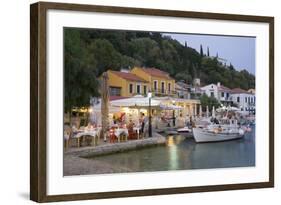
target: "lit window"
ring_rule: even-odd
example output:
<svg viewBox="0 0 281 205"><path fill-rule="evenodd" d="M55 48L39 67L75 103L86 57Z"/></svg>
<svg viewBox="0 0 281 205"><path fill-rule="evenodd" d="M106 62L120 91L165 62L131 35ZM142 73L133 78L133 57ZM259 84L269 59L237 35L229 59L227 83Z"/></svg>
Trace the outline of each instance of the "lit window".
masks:
<svg viewBox="0 0 281 205"><path fill-rule="evenodd" d="M146 96L147 92L147 86L145 86L147 85L143 86L143 94L145 94Z"/></svg>
<svg viewBox="0 0 281 205"><path fill-rule="evenodd" d="M163 81L161 84L161 93L165 93L165 83Z"/></svg>
<svg viewBox="0 0 281 205"><path fill-rule="evenodd" d="M157 81L154 81L154 90L157 91Z"/></svg>
<svg viewBox="0 0 281 205"><path fill-rule="evenodd" d="M133 92L133 84L129 84L129 93L132 94Z"/></svg>
<svg viewBox="0 0 281 205"><path fill-rule="evenodd" d="M110 87L110 96L121 96L121 88L119 87Z"/></svg>
<svg viewBox="0 0 281 205"><path fill-rule="evenodd" d="M140 94L141 93L140 89L141 91L141 86L139 85L136 86L137 94Z"/></svg>

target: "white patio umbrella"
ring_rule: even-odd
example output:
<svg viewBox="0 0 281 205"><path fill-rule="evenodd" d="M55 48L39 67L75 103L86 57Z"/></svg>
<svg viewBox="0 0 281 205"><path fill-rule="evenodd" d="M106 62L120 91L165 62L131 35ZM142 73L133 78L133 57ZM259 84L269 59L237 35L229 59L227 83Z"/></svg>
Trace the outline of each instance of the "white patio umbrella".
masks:
<svg viewBox="0 0 281 205"><path fill-rule="evenodd" d="M182 110L183 108L184 107L174 105L170 105L160 104L160 108L164 110Z"/></svg>
<svg viewBox="0 0 281 205"><path fill-rule="evenodd" d="M200 103L199 110L199 117L202 117L202 107Z"/></svg>
<svg viewBox="0 0 281 205"><path fill-rule="evenodd" d="M92 111L90 114L90 117L92 121L93 122L94 122L98 125L102 124L101 123L102 113L103 113L101 109L101 105L100 103L91 107ZM109 106L108 108L109 114L117 113L121 111L121 108L119 107L114 107L110 105L110 104L109 102ZM110 120L109 121L110 123Z"/></svg>
<svg viewBox="0 0 281 205"><path fill-rule="evenodd" d="M208 119L209 116L209 108L207 104L206 111L206 115Z"/></svg>
<svg viewBox="0 0 281 205"><path fill-rule="evenodd" d="M112 101L111 104L112 106L119 107L148 107L149 105L149 99L148 97L144 97L140 95L136 95L136 96L129 98L117 100ZM151 106L153 107L158 106L160 105L160 101L152 99L151 100Z"/></svg>

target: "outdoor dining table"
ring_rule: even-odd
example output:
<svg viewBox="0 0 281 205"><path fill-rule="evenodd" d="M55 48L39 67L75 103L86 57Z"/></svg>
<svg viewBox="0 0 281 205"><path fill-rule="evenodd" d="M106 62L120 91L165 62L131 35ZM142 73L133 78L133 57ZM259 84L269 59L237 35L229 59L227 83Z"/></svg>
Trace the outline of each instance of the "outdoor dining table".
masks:
<svg viewBox="0 0 281 205"><path fill-rule="evenodd" d="M99 141L99 136L98 136L101 129L102 128L93 128L95 129L91 129L79 130L77 132L77 134L76 134L72 137L77 139L77 146L79 147L80 142L80 138L83 136L92 136L90 137L94 138L94 146L98 145L97 144L96 141L96 137L97 137Z"/></svg>
<svg viewBox="0 0 281 205"><path fill-rule="evenodd" d="M118 142L119 142L121 141L121 137L124 135L121 134L125 134L125 141L129 140L128 139L128 129L124 128L118 128L116 129L115 129L114 133L117 138L118 138Z"/></svg>

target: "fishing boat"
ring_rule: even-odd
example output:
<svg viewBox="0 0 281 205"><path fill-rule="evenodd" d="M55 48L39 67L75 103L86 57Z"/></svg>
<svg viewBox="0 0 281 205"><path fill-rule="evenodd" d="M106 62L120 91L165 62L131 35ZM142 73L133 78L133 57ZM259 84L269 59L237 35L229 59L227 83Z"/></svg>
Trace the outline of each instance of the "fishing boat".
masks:
<svg viewBox="0 0 281 205"><path fill-rule="evenodd" d="M196 142L214 142L230 140L238 139L243 137L245 132L244 129L240 128L239 126L231 125L211 125L204 128L201 128L195 127L191 130L193 130L193 135Z"/></svg>
<svg viewBox="0 0 281 205"><path fill-rule="evenodd" d="M180 133L190 133L192 130L191 129L187 127L185 127L177 129L177 132Z"/></svg>

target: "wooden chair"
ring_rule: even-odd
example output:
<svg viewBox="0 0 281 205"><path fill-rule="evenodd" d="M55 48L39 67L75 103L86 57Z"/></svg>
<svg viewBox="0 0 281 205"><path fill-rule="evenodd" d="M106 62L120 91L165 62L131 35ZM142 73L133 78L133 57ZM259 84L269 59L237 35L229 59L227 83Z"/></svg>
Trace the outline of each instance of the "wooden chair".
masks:
<svg viewBox="0 0 281 205"><path fill-rule="evenodd" d="M130 140L134 139L137 139L137 134L133 129L133 127L129 127L128 130L128 139L132 139Z"/></svg>
<svg viewBox="0 0 281 205"><path fill-rule="evenodd" d="M69 146L69 142L71 133L65 130L64 133L64 138L65 148L67 149Z"/></svg>
<svg viewBox="0 0 281 205"><path fill-rule="evenodd" d="M65 127L64 125L64 138L65 148L67 149L69 146L69 141L71 137L72 133L72 131L70 127L71 126L66 125Z"/></svg>
<svg viewBox="0 0 281 205"><path fill-rule="evenodd" d="M114 133L114 129L110 129L109 134L109 142L111 143L115 143L113 142L117 141L117 138Z"/></svg>

